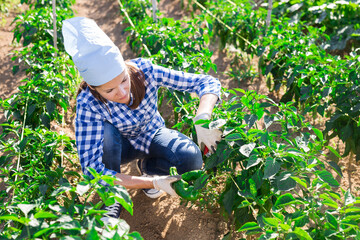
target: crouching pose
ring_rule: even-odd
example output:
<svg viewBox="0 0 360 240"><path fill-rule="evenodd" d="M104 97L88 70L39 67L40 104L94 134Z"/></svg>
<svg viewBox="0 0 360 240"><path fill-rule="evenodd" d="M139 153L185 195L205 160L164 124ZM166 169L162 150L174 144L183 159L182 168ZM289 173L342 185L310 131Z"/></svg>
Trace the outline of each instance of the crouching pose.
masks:
<svg viewBox="0 0 360 240"><path fill-rule="evenodd" d="M81 165L84 173L90 175L86 168L90 167L106 175L114 175L117 179L116 183L128 188L142 189L147 196L155 198L164 193L176 196L171 184L180 179L176 176L169 176L169 167L176 166L179 174L201 168L203 164L201 150L193 141L179 132L165 127L164 121L157 109L158 95L158 88L162 86L182 91L196 92L200 98L200 102L195 119L210 119L213 108L219 98L220 90L220 82L211 76L198 74L191 74L162 67L154 64L149 60L141 58L124 61L118 48L93 20L82 17L76 17L64 21L62 30L65 48L67 52L72 58L83 79L78 91L76 106L76 142ZM196 129L200 147L212 150L221 136L221 132L217 130L209 130L198 125ZM137 166L140 176L132 176L120 173L120 165L137 159ZM120 213L120 206L117 202L114 206L105 207L109 216L118 218Z"/></svg>

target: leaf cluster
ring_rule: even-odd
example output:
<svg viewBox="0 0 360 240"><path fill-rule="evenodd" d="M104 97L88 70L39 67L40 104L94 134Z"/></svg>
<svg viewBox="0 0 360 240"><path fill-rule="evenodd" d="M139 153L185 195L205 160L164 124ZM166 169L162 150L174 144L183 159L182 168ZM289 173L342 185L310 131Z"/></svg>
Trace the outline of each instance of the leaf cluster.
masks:
<svg viewBox="0 0 360 240"><path fill-rule="evenodd" d="M0 191L0 213L1 239L142 239L139 233L130 233L128 224L124 220L114 219L107 220L103 218L106 211L100 209L102 204L110 205L117 201L128 211L132 214L133 204L125 188L113 185L115 178L98 173L93 169L88 169L92 174L92 178L78 174L80 167L77 158L75 142L61 132L51 131L53 122L61 123L64 119L64 114L70 107L70 100L79 81L79 75L72 61L64 52L61 37L58 41L59 50L53 47L52 18L51 1L23 1L29 4L29 10L15 19L14 40L23 44L23 48L15 53L13 60L20 64L13 67L14 74L22 68L25 70L27 77L23 80L24 84L19 87L19 91L7 99L1 100L1 108L6 117L6 121L0 125L2 129L0 137L0 149L4 153L0 158L0 176L6 184L6 190ZM61 30L61 21L74 15L70 7L74 1L57 1L57 25ZM99 195L102 201L95 204L89 201L90 197L95 194Z"/></svg>
<svg viewBox="0 0 360 240"><path fill-rule="evenodd" d="M336 190L340 184L329 170L342 177L341 168L334 161L324 161L321 157L325 147L335 154L340 157L334 148L327 146L323 132L311 126L299 112L292 102L277 104L266 96L260 95L253 91L245 91L241 89L233 89L223 92L228 100L221 103L214 111L214 120L201 122L205 128L223 128L224 138L218 145L216 152L209 157L205 159L205 169L209 176L202 185L202 197L198 204L213 206L213 201L217 201L224 214L234 226L234 230L247 231L247 234L263 233L261 239L302 239L302 235L310 239L345 239L356 236L360 231L356 217L358 209L354 204L360 200L351 195L349 191L342 195ZM206 189L213 189L213 183L223 186L217 193ZM344 195L352 199L351 203L343 198ZM333 226L335 218L338 224Z"/></svg>

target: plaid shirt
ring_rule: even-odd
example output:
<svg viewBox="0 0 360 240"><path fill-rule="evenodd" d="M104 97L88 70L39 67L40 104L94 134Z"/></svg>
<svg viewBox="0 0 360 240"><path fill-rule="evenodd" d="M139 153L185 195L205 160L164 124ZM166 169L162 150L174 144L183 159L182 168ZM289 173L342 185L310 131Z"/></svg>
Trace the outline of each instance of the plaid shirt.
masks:
<svg viewBox="0 0 360 240"><path fill-rule="evenodd" d="M89 167L93 168L98 172L108 175L115 175L117 172L106 168L102 162L103 148L104 121L108 121L116 127L124 137L128 139L134 148L143 151L147 153L152 140L158 129L164 127L165 123L158 111L157 105L158 97L158 88L162 86L181 91L195 92L200 97L207 93L213 93L220 97L220 83L217 79L207 75L186 73L173 70L152 64L150 60L138 58L131 60L145 73L145 86L146 90L144 98L136 109L132 110L125 104L109 101L107 103L111 116L107 110L106 106L95 98L91 93L88 88L80 93L77 98L75 126L76 126L76 139L78 152L83 172L91 177L91 174L85 169Z"/></svg>

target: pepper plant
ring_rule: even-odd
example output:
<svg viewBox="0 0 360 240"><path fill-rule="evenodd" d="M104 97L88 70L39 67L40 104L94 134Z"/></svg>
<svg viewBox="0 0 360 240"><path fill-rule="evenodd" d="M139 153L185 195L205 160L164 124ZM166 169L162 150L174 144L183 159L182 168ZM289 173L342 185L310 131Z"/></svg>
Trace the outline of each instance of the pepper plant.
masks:
<svg viewBox="0 0 360 240"><path fill-rule="evenodd" d="M99 174L93 169L88 169L93 175L93 179L84 175L84 180L79 182L75 185L70 184L68 180L64 177L63 169L58 168L51 176L62 176L55 183L51 189L43 188L40 189L40 195L37 199L20 201L1 209L3 211L0 218L4 225L4 229L0 234L1 237L8 239L15 239L24 238L28 239L37 238L41 238L45 239L52 238L60 239L64 238L81 239L142 239L139 233L135 232L129 233L129 227L124 220L118 219L110 219L108 224L104 225L102 218L106 210L100 210L101 202L94 205L88 201L89 197L96 192L107 205L113 204L115 200L120 202L126 210L132 213L133 204L125 188L118 185L114 186L115 177ZM105 181L109 185L106 187L98 182Z"/></svg>
<svg viewBox="0 0 360 240"><path fill-rule="evenodd" d="M93 178L78 174L80 170L75 147L75 142L61 132L59 133L51 131L53 122L62 123L64 119L64 114L70 106L69 102L79 81L79 75L72 62L63 50L63 45L59 42L60 50L52 48L52 22L50 1L23 1L30 4L29 10L15 20L14 40L23 44L24 48L16 52L12 60L17 60L20 65L25 67L27 77L23 81L24 85L19 87L19 92L8 99L1 100L1 110L5 112L6 120L1 124L0 149L4 153L0 158L0 168L1 176L6 184L6 190L0 191L0 223L1 229L0 238L9 239L17 239L50 238L63 239L67 238L78 239L142 239L138 233L129 233L129 227L125 221L113 219L107 220L102 218L106 211L100 209L102 202L107 205L112 204L116 201L120 202L126 210L132 214L133 205L124 187L114 186L114 177L104 176L90 168ZM72 11L69 7L74 1L65 1L58 2L57 15L57 26L61 28L61 20L72 16ZM88 197L98 194L103 201L96 203L90 202ZM13 69L15 74L21 68L16 64Z"/></svg>
<svg viewBox="0 0 360 240"><path fill-rule="evenodd" d="M12 22L16 24L13 31L14 33L14 41L20 43L21 40L23 40L23 45L26 46L32 43L48 40L52 46L53 44L53 26L52 9L51 5L44 7L36 7L32 8L25 12L17 16ZM58 6L56 10L57 16L57 36L59 36L57 43L60 50L64 51L61 31L62 21L73 16L74 14L72 10L68 8Z"/></svg>
<svg viewBox="0 0 360 240"><path fill-rule="evenodd" d="M309 124L299 112L292 102L277 104L266 96L260 95L253 91L245 91L240 89L225 90L225 95L228 100L221 103L214 111L214 121L204 120L197 122L208 128L222 128L224 133L224 139L218 144L216 152L206 159L204 169L206 173L202 179L195 183L195 189L202 189L198 204L204 207L214 207L214 200L219 205L224 215L229 221L230 235L239 229L249 230L248 234L264 232L268 229L264 224L265 219L275 218L278 214L276 208L278 202L292 194L292 198L317 199L316 194L336 195L335 188L339 187L339 183L328 170L332 169L337 175L342 176L341 169L334 161L320 160L325 148L340 156L333 147L327 145L323 133ZM313 228L305 230L315 236L322 232L320 223ZM299 195L299 189L306 188L313 183L314 189ZM307 210L317 212L321 210L320 206L313 204ZM300 210L292 216L303 216L305 210ZM316 176L318 180L311 180L312 175ZM212 184L223 186L217 189ZM305 226L300 224L295 226L300 228ZM190 118L194 115L190 114L186 117ZM306 223L314 219L310 217ZM247 226L255 226L255 222L257 227L251 228ZM307 206L305 200L301 203ZM353 233L344 236L351 236Z"/></svg>
<svg viewBox="0 0 360 240"><path fill-rule="evenodd" d="M319 0L311 1L307 0L305 1L293 0L291 1L286 1L274 2L274 6L273 13L275 18L281 18L283 17L288 18L290 23L300 23L309 26L319 27L320 28L325 27L326 29L325 33L329 35L329 37L326 41L326 45L325 49L331 51L350 50L349 45L353 45L356 47L360 47L360 19L359 21L360 8L359 1L341 1L329 0L331 1Z"/></svg>

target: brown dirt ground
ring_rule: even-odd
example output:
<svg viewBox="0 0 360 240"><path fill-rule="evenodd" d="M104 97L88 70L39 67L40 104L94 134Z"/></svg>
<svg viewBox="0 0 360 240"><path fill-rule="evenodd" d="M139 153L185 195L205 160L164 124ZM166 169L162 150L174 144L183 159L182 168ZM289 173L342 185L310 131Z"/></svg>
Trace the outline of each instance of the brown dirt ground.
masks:
<svg viewBox="0 0 360 240"><path fill-rule="evenodd" d="M172 197L164 196L154 200L147 198L140 190L128 190L134 203L134 212L133 216L123 210L121 217L130 225L131 231L138 231L144 239L217 239L221 239L227 231L226 224L218 212L211 214L194 207L190 209L180 204L180 200ZM130 59L136 57L129 47L126 43L126 38L129 32L123 32L127 26L121 23L123 19L120 15L117 1L103 0L105 1L96 1L78 0L74 8L76 12L76 16L85 16L94 19L99 25L119 47L125 59ZM2 99L8 98L17 91L17 87L21 85L20 81L25 77L23 73L19 73L14 76L11 71L13 63L9 54L18 47L12 45L12 26L9 25L17 13L11 13L6 19L6 25L0 27L0 95ZM231 60L224 49L219 49L219 45L215 44L210 46L210 50L214 52L212 59L218 65L218 73L211 73L220 79L223 87L227 88L240 87L244 89L251 89L265 95L269 95L266 85L259 77L250 82L243 82L239 83L230 79L224 72L229 70L229 65ZM347 158L339 160L339 165L342 166L344 177L341 182L342 187L346 189L350 186L353 192L356 196L360 196L360 167L353 161L350 165ZM169 0L165 0L160 2L158 6L161 12L165 12L164 16L169 16L179 20L186 12L180 8L180 0L173 1ZM64 130L70 137L74 138L74 130L72 122L73 113L69 117ZM134 163L130 163L122 168L122 172L135 175L138 175L135 170ZM170 116L166 106L162 110L166 116ZM319 122L316 124L320 129L324 128L323 123ZM3 114L0 113L0 122L3 122ZM256 67L256 59L250 62ZM60 126L54 126L54 130L59 130Z"/></svg>

